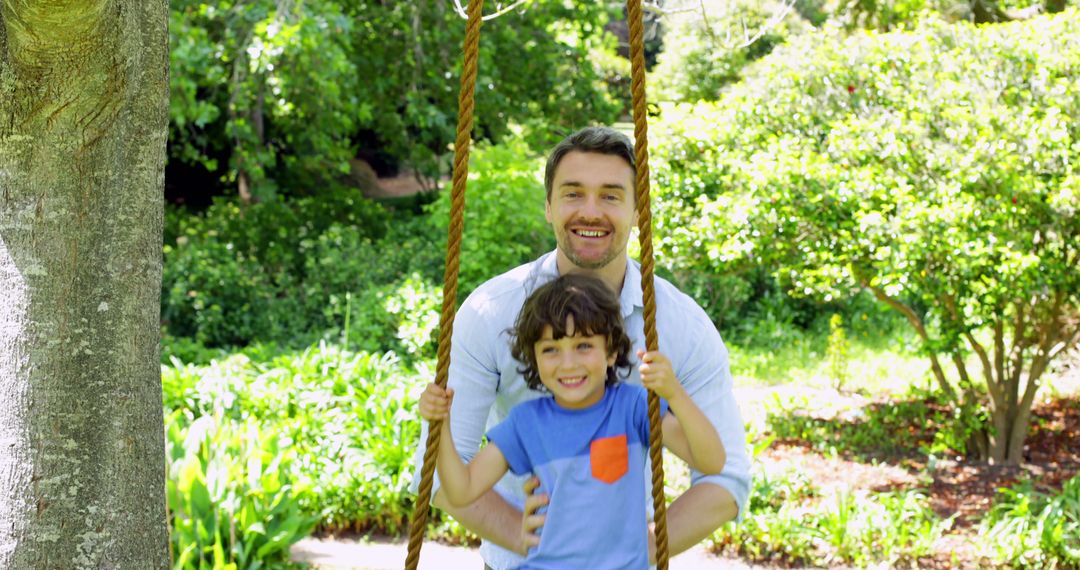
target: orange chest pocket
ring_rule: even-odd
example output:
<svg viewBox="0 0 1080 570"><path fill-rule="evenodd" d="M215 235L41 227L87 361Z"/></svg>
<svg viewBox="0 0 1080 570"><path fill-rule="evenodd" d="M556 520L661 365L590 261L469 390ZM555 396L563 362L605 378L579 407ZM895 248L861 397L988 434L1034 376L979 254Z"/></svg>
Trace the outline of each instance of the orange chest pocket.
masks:
<svg viewBox="0 0 1080 570"><path fill-rule="evenodd" d="M593 441L590 446L590 458L592 477L609 484L613 483L626 474L628 467L628 458L627 435L622 435L603 438Z"/></svg>

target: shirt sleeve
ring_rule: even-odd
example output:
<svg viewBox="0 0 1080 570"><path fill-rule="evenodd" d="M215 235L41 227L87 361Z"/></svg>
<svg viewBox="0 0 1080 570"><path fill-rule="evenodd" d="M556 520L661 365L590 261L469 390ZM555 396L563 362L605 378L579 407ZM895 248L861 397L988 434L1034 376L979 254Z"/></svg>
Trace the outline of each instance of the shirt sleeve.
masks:
<svg viewBox="0 0 1080 570"><path fill-rule="evenodd" d="M474 292L462 305L456 314L451 342L450 361L448 372L448 384L455 392L450 421L454 444L463 461L468 463L478 451L490 411L496 397L500 376L493 351L500 332L485 323L482 313L478 310ZM420 442L414 458L414 474L410 489L416 494L420 481L420 475L428 433L428 423L422 420ZM439 483L436 475L433 486L432 497L438 491Z"/></svg>
<svg viewBox="0 0 1080 570"><path fill-rule="evenodd" d="M633 404L632 415L635 420L637 431L640 437L640 441L647 451L650 446L650 438L651 428L649 419L648 402L648 390L644 388L635 386L637 388ZM659 403L660 404L659 413L661 419L670 411L668 403L666 399L660 398Z"/></svg>
<svg viewBox="0 0 1080 570"><path fill-rule="evenodd" d="M513 408L507 419L492 428L487 435L490 444L496 445L506 460L511 472L517 475L524 475L532 472L533 468L527 454L520 432L517 428L522 416L520 406Z"/></svg>
<svg viewBox="0 0 1080 570"><path fill-rule="evenodd" d="M694 305L698 313L694 319L698 325L694 328L697 338L686 338L685 360L676 364L676 374L693 400L714 425L725 448L726 460L724 468L720 474L707 476L695 470L691 471L692 484L711 483L727 489L733 495L738 507L738 520L742 520L750 493L750 461L746 446L745 428L733 392L733 381L728 362L728 352L716 328L700 308Z"/></svg>

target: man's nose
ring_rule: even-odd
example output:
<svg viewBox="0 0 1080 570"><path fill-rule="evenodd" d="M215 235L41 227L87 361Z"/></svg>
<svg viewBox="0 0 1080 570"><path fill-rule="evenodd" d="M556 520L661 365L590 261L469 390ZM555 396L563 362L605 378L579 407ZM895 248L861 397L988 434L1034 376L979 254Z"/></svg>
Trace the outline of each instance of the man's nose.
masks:
<svg viewBox="0 0 1080 570"><path fill-rule="evenodd" d="M581 212L581 217L585 218L594 219L600 218L602 210L601 208L600 197L596 195L589 195L584 202Z"/></svg>

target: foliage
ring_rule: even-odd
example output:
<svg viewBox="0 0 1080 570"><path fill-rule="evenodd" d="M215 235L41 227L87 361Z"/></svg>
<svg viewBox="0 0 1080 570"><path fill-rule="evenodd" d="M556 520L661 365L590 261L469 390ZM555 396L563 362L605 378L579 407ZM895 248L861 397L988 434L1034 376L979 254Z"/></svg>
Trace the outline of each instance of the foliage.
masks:
<svg viewBox="0 0 1080 570"><path fill-rule="evenodd" d="M919 455L932 454L937 456L954 455L964 446L963 432L956 433L958 426L953 420L953 414L940 394L929 394L913 387L907 397L886 403L873 404L834 416L828 416L817 410L804 398L782 400L777 396L767 409L766 422L769 432L781 440L810 443L817 451L857 457L862 460L879 460L885 457L912 453L916 448Z"/></svg>
<svg viewBox="0 0 1080 570"><path fill-rule="evenodd" d="M310 534L317 520L301 512L295 498L305 490L293 484L293 456L288 440L270 429L260 429L252 417L240 422L222 422L220 416L204 415L192 422L183 410L177 410L166 417L168 471L167 492L170 515L170 544L175 570L195 570L209 567L236 570L289 568L289 546Z"/></svg>
<svg viewBox="0 0 1080 570"><path fill-rule="evenodd" d="M170 152L172 159L201 164L210 171L222 171L225 183L236 184L242 176L255 198L271 198L282 185L275 180L287 172L294 182L323 185L348 171L347 159L353 156L350 137L360 125L372 117L372 103L357 95L361 86L350 39L354 34L354 21L338 1L317 0L283 3L270 0L228 0L208 4L197 0L182 0L171 4L170 31L170 119Z"/></svg>
<svg viewBox="0 0 1080 570"><path fill-rule="evenodd" d="M702 4L700 9L674 13L668 17L663 46L650 81L657 89L659 101L716 101L725 87L740 80L745 67L768 54L791 35L805 32L809 26L795 11L773 24L770 19L784 9L781 2L741 2ZM760 30L761 36L746 44Z"/></svg>
<svg viewBox="0 0 1080 570"><path fill-rule="evenodd" d="M919 334L942 389L969 419L982 408L993 424L972 441L973 451L1002 460L1017 458L1039 376L1053 356L1075 341L1080 275L1075 271L1080 218L1076 216L1078 179L1070 165L1078 161L1080 126L1067 118L1080 113L1078 15L1073 12L1023 23L979 28L933 22L914 32L846 37L828 31L796 40L770 55L754 77L732 89L719 103L665 109L660 129L668 143L658 153L659 250L674 266L716 271L741 264L770 266L792 293L830 301L864 288L905 316ZM963 363L968 349L978 354L989 395L983 396ZM961 366L959 387L953 386L938 363L939 353ZM1021 375L1030 379L1021 393Z"/></svg>
<svg viewBox="0 0 1080 570"><path fill-rule="evenodd" d="M521 139L512 139L499 146L479 145L472 153L464 216L464 227L461 247L459 296L462 300L478 285L494 276L527 262L555 248L552 232L544 217L545 190L543 184L544 161L533 154ZM451 192L442 193L429 209L431 220L440 236L447 236L451 205Z"/></svg>
<svg viewBox="0 0 1080 570"><path fill-rule="evenodd" d="M861 567L885 563L891 567L929 554L934 543L949 527L952 521L939 519L927 505L925 495L917 491L904 491L877 493L856 492L822 496L821 491L801 474L786 471L782 474L755 473L748 514L740 524L728 523L711 538L715 549L738 554L753 561L771 560L797 564L828 565L843 563Z"/></svg>
<svg viewBox="0 0 1080 570"><path fill-rule="evenodd" d="M200 216L177 210L168 211L161 314L170 335L193 338L197 345L216 347L262 342L304 343L316 338L344 339L352 346L371 351L392 351L412 359L432 355L442 298L441 287L451 192L441 192L424 217L398 213L391 217L384 208L346 189L313 197L268 201L242 207L235 201L220 200ZM518 136L501 145L479 144L472 154L460 267L459 301L485 279L535 258L555 246L543 214L542 162Z"/></svg>
<svg viewBox="0 0 1080 570"><path fill-rule="evenodd" d="M201 216L190 216L179 210L168 211L165 237L162 294L162 318L171 334L191 337L201 344L212 346L242 345L255 340L285 340L323 324L311 322L307 308L315 303L304 291L306 258L318 238L333 227L340 227L368 239L377 239L386 234L385 213L377 205L347 190L325 193L318 198L303 198L291 201L268 201L242 208L234 201L218 201Z"/></svg>
<svg viewBox="0 0 1080 570"><path fill-rule="evenodd" d="M838 391L842 389L848 378L848 356L849 344L843 323L842 315L834 314L830 319L827 355L829 362L830 374L834 383L834 388Z"/></svg>
<svg viewBox="0 0 1080 570"><path fill-rule="evenodd" d="M375 531L394 535L405 529L414 498L408 489L413 473L412 457L419 437L420 421L414 406L422 386L434 376L425 363L414 369L405 366L391 353L377 354L348 351L324 342L300 352L284 352L273 347L249 349L208 365L195 365L174 361L161 369L166 409L184 411L175 421L182 424L204 416L237 430L257 421L262 431L270 431L286 442L296 488L292 500L305 515L317 518L320 529L331 531ZM461 535L461 530L436 516L434 524L442 524L448 533ZM220 450L238 462L238 448Z"/></svg>
<svg viewBox="0 0 1080 570"><path fill-rule="evenodd" d="M1037 491L1029 480L1015 487L999 489L997 500L982 523L986 553L998 562L1019 568L1064 568L1080 566L1080 475L1065 482L1059 494L1051 495Z"/></svg>
<svg viewBox="0 0 1080 570"><path fill-rule="evenodd" d="M447 148L454 140L464 21L444 2L370 2L359 0L306 0L284 3L267 0L229 0L223 3L185 0L171 4L171 159L201 165L221 176L224 185L246 183L253 197L266 199L278 192L301 194L315 188L338 185L349 171L349 160L358 154L391 167L409 166L434 181L447 172ZM614 39L603 30L613 11L606 3L583 3L573 6L559 0L539 0L483 26L476 97L476 134L480 139L501 140L511 122L529 126L533 142L544 145L554 136L592 121L612 121L619 109L604 87L604 72L593 63L593 57L614 52Z"/></svg>

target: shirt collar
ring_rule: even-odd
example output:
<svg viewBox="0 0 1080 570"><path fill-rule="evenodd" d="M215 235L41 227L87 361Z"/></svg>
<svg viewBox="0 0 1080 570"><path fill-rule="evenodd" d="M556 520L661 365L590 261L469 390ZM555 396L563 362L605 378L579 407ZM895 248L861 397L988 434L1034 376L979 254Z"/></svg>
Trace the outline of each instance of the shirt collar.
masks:
<svg viewBox="0 0 1080 570"><path fill-rule="evenodd" d="M627 257L627 265L620 297L620 302L624 319L630 316L636 308L643 307L643 296L641 286L641 274L640 265L635 261ZM540 274L552 280L559 275L557 265L557 250L545 255L540 261Z"/></svg>

